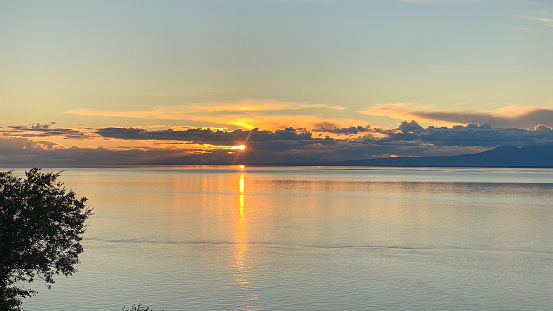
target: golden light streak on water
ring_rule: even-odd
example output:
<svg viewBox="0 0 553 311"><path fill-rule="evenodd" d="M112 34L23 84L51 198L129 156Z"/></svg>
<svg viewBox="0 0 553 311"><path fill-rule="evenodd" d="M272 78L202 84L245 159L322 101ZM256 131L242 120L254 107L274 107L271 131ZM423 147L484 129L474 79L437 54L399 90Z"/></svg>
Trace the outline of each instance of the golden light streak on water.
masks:
<svg viewBox="0 0 553 311"><path fill-rule="evenodd" d="M240 187L239 188L241 198L243 198L244 192L244 174L241 174L240 176L239 183ZM241 205L242 207L242 204Z"/></svg>
<svg viewBox="0 0 553 311"><path fill-rule="evenodd" d="M236 241L236 250L235 261L236 272L235 279L243 289L247 289L249 282L249 276L248 269L245 262L246 260L247 249L246 232L245 218L244 201L244 174L240 174L239 183L239 214L237 226Z"/></svg>

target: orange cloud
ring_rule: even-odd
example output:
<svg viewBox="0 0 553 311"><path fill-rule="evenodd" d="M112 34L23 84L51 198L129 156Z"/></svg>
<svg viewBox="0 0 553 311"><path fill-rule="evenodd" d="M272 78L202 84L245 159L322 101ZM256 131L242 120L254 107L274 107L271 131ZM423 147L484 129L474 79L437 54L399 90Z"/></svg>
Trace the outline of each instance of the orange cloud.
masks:
<svg viewBox="0 0 553 311"><path fill-rule="evenodd" d="M79 109L67 111L65 113L82 115L95 116L123 117L149 119L166 119L170 120L179 119L188 119L198 113L205 112L211 113L216 112L252 112L275 111L289 110L312 109L322 109L345 110L345 107L325 104L316 104L292 102L286 102L270 100L259 100L247 99L236 103L214 103L190 105L162 106L155 106L147 110L129 111L95 110L83 109Z"/></svg>
<svg viewBox="0 0 553 311"><path fill-rule="evenodd" d="M422 112L432 111L433 106L427 105L417 105L410 103L398 102L400 103L395 103L379 104L372 106L365 110L358 112L363 114L375 116L384 116L401 120L408 120L415 119L420 122L443 126L450 126L458 124L460 122L454 122L422 116Z"/></svg>
<svg viewBox="0 0 553 311"><path fill-rule="evenodd" d="M247 99L236 103L230 103L210 104L198 106L191 106L193 107L186 106L187 109L192 109L198 112L202 111L209 112L254 112L269 111L292 110L322 108L338 110L345 110L345 108L340 106L333 106L326 104L316 104L292 102L286 102L270 100L263 100L263 101L251 99Z"/></svg>
<svg viewBox="0 0 553 311"><path fill-rule="evenodd" d="M344 107L332 105L274 101L270 100L258 100L248 99L235 103L216 103L200 105L158 106L146 110L124 111L98 110L80 109L68 111L65 113L91 116L135 118L140 119L155 119L201 121L229 125L236 127L248 129L257 128L272 130L287 127L313 128L323 122L331 122L339 126L346 126L363 124L368 123L364 120L359 120L343 118L328 118L321 116L303 114L295 115L290 110L313 110L313 114L333 115L337 111L345 110Z"/></svg>
<svg viewBox="0 0 553 311"><path fill-rule="evenodd" d="M222 118L220 117L205 117L204 120L214 122L231 124L241 128L251 129L254 128L258 128L268 130L275 130L290 127L311 129L318 128L323 123L331 123L338 127L345 127L368 123L365 121L356 119L338 118L326 118L308 115L279 115L275 116L259 115L251 115L246 118L242 117L239 115L227 115Z"/></svg>

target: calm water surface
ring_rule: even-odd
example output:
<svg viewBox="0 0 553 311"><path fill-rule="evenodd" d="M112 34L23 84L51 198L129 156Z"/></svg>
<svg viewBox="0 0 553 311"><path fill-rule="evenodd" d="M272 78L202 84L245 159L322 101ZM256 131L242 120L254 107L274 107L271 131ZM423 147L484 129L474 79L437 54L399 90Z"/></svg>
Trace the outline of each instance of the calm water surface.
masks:
<svg viewBox="0 0 553 311"><path fill-rule="evenodd" d="M181 168L97 169L71 169L61 174L66 186L89 198L95 212L89 223L78 273L68 278L60 276L49 292L41 283L33 284L40 294L23 302L25 310L120 310L124 306L141 303L156 309L179 310L552 310L553 303L553 169L409 169L210 167Z"/></svg>

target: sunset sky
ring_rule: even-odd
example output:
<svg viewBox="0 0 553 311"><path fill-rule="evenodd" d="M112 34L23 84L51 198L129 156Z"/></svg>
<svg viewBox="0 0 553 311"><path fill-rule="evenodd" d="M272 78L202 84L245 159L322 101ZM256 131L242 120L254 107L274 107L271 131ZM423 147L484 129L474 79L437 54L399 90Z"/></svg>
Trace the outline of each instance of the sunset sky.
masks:
<svg viewBox="0 0 553 311"><path fill-rule="evenodd" d="M351 159L399 155L409 156L455 154L482 151L498 145L553 144L553 1L545 0L231 0L133 1L0 1L0 164L43 162L56 164L143 163L226 163L248 152L253 162L284 162ZM231 147L246 144L244 151Z"/></svg>

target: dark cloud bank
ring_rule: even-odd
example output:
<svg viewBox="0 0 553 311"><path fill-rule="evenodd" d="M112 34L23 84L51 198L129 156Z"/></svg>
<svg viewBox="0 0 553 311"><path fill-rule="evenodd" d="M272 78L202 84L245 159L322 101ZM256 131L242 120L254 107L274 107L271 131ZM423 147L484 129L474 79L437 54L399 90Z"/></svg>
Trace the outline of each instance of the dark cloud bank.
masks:
<svg viewBox="0 0 553 311"><path fill-rule="evenodd" d="M322 128L309 131L291 128L274 131L251 130L217 131L202 129L147 131L143 129L129 128L101 128L90 134L68 129L53 129L48 126L2 128L0 139L0 167L27 167L31 166L54 167L85 167L139 165L162 165L245 164L267 165L292 163L301 164L344 161L394 156L407 157L434 156L446 156L481 152L499 146L520 146L553 145L553 131L548 126L538 126L532 130L513 128L493 128L487 124L447 127L432 127L424 128L414 121L402 123L398 128L390 130L366 127L334 128ZM117 150L102 148L93 149L81 148L58 148L55 144L44 141L37 141L36 138L55 136L83 139L92 134L105 139L138 140L160 141L175 145L188 144L209 144L223 146L246 144L248 148L244 151L230 151L226 149L204 150L200 148L180 149L154 148L146 149ZM334 135L332 139L326 135ZM347 135L355 135L354 139Z"/></svg>

